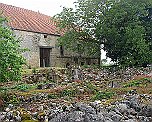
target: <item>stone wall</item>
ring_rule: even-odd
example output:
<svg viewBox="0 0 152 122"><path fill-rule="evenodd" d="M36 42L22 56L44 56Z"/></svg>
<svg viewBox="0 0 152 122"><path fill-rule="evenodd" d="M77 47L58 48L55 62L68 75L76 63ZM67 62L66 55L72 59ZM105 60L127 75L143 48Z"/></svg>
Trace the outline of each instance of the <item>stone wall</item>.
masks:
<svg viewBox="0 0 152 122"><path fill-rule="evenodd" d="M69 58L75 55L74 54L70 52L66 51L64 51L64 57L61 57L60 53L60 49L58 45L57 47L57 38L60 36L54 35L50 35L39 33L30 32L18 30L14 30L14 32L17 38L20 38L21 42L21 47L23 48L27 48L30 50L25 52L24 51L23 55L27 60L27 68L31 68L35 67L36 68L40 67L40 47L51 47L50 58L50 66L53 67L65 67L67 63L72 64L73 66L74 62L73 58ZM82 62L86 63L86 59L85 58L83 59L79 60L78 64L79 63L81 63L81 60L83 61ZM95 64L97 63L97 59L92 59L92 61L91 62Z"/></svg>

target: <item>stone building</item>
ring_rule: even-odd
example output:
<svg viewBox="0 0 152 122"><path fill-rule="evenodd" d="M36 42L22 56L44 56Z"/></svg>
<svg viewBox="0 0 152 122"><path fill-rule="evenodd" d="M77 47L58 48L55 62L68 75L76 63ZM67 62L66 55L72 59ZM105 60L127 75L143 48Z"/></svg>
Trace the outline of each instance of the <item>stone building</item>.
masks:
<svg viewBox="0 0 152 122"><path fill-rule="evenodd" d="M59 32L58 32L54 22L51 19L51 17L40 13L10 5L5 5L7 4L0 3L0 8L2 12L2 16L3 15L8 18L9 21L8 24L11 28L18 39L19 38L21 41L21 47L30 49L22 55L27 59L27 63L29 67L47 67L51 66L53 67L57 66L60 67L65 67L69 65L78 64L97 64L98 60L97 58L85 57L86 56L81 57L81 60L76 54L66 51L61 45L60 48L57 44L57 39L61 36Z"/></svg>

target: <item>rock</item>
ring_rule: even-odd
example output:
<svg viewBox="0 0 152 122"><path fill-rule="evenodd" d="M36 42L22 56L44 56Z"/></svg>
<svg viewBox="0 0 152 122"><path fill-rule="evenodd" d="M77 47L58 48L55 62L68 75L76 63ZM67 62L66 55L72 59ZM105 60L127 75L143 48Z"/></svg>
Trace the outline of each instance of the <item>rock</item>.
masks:
<svg viewBox="0 0 152 122"><path fill-rule="evenodd" d="M76 105L77 109L83 112L84 112L92 114L96 114L96 113L95 109L90 106L85 104L80 103Z"/></svg>
<svg viewBox="0 0 152 122"><path fill-rule="evenodd" d="M8 112L7 111L6 116L9 120L13 118L13 116L12 112Z"/></svg>
<svg viewBox="0 0 152 122"><path fill-rule="evenodd" d="M124 122L138 122L138 121L134 119L130 119L128 120L124 120Z"/></svg>
<svg viewBox="0 0 152 122"><path fill-rule="evenodd" d="M135 119L135 116L131 115L128 115L128 118L131 119Z"/></svg>
<svg viewBox="0 0 152 122"><path fill-rule="evenodd" d="M65 112L61 113L56 115L58 116L54 116L56 117L50 119L49 122L68 122L68 114Z"/></svg>
<svg viewBox="0 0 152 122"><path fill-rule="evenodd" d="M115 113L117 112L111 111L108 113L109 118L110 118L115 122L120 122L120 121L122 117L121 115L117 114Z"/></svg>
<svg viewBox="0 0 152 122"><path fill-rule="evenodd" d="M118 103L120 104L116 105L118 111L119 110L121 114L122 112L122 114L126 112L127 112L128 108L128 106L127 105L123 103Z"/></svg>
<svg viewBox="0 0 152 122"><path fill-rule="evenodd" d="M42 83L41 85L40 83L37 87L37 89L42 89L43 87Z"/></svg>
<svg viewBox="0 0 152 122"><path fill-rule="evenodd" d="M106 117L104 121L105 122L114 122L111 118L107 117Z"/></svg>
<svg viewBox="0 0 152 122"><path fill-rule="evenodd" d="M83 88L79 88L78 91L80 94L83 94L85 90Z"/></svg>
<svg viewBox="0 0 152 122"><path fill-rule="evenodd" d="M99 113L100 114L85 114L84 119L85 117L84 122L104 122L104 116L103 115Z"/></svg>
<svg viewBox="0 0 152 122"><path fill-rule="evenodd" d="M20 122L21 121L21 117L19 115L14 117L15 122Z"/></svg>
<svg viewBox="0 0 152 122"><path fill-rule="evenodd" d="M84 119L85 113L80 111L75 111L68 114L68 122L84 122Z"/></svg>
<svg viewBox="0 0 152 122"><path fill-rule="evenodd" d="M144 122L152 122L152 118L150 118L143 116L139 116L138 119L139 117L139 121Z"/></svg>
<svg viewBox="0 0 152 122"><path fill-rule="evenodd" d="M32 116L35 120L38 116L38 112L35 112L31 113Z"/></svg>
<svg viewBox="0 0 152 122"><path fill-rule="evenodd" d="M45 116L46 116L44 112L42 112L38 114L38 117L37 117L40 122L43 122L45 120Z"/></svg>
<svg viewBox="0 0 152 122"><path fill-rule="evenodd" d="M12 119L10 120L8 121L10 122L16 122Z"/></svg>
<svg viewBox="0 0 152 122"><path fill-rule="evenodd" d="M135 116L136 114L137 116L137 113L134 109L130 108L127 112L127 113Z"/></svg>
<svg viewBox="0 0 152 122"><path fill-rule="evenodd" d="M130 107L134 109L135 109L135 111L139 112L141 109L138 98L140 96L137 95L133 96L135 95L131 96L130 101L129 99L130 103Z"/></svg>
<svg viewBox="0 0 152 122"><path fill-rule="evenodd" d="M90 103L91 106L95 108L97 107L95 106L97 106L102 103L101 102L100 100L95 100L95 101Z"/></svg>
<svg viewBox="0 0 152 122"><path fill-rule="evenodd" d="M39 106L38 110L41 111L45 110L43 109L45 108L41 105L42 106Z"/></svg>
<svg viewBox="0 0 152 122"><path fill-rule="evenodd" d="M142 109L140 115L145 115L147 117L152 117L152 105L145 105Z"/></svg>
<svg viewBox="0 0 152 122"><path fill-rule="evenodd" d="M1 114L0 112L0 122L3 122L4 121L6 117L6 113L2 112Z"/></svg>
<svg viewBox="0 0 152 122"><path fill-rule="evenodd" d="M122 116L123 112L121 112L116 108L114 108L113 111L117 113L115 114L118 114Z"/></svg>
<svg viewBox="0 0 152 122"><path fill-rule="evenodd" d="M9 104L8 107L10 109L14 108L13 107L13 104Z"/></svg>
<svg viewBox="0 0 152 122"><path fill-rule="evenodd" d="M0 107L1 109L4 105L4 103L1 97L0 98Z"/></svg>
<svg viewBox="0 0 152 122"><path fill-rule="evenodd" d="M10 108L6 108L5 111L8 112L10 111Z"/></svg>
<svg viewBox="0 0 152 122"><path fill-rule="evenodd" d="M3 122L11 122L9 121L11 120L7 119Z"/></svg>

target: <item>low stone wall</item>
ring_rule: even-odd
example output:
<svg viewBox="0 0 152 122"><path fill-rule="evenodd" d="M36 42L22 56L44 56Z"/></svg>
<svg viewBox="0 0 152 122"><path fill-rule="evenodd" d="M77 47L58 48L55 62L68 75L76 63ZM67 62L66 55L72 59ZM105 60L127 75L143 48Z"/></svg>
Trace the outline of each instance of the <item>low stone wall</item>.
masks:
<svg viewBox="0 0 152 122"><path fill-rule="evenodd" d="M25 73L22 77L22 81L28 83L33 83L38 82L51 80L54 81L62 81L64 79L64 75L67 75L67 69L65 68L57 68L59 69L55 68L43 68L39 69L35 69L31 70L31 73L27 74Z"/></svg>
<svg viewBox="0 0 152 122"><path fill-rule="evenodd" d="M113 86L119 84L114 82L120 82L125 81L123 82L133 79L137 79L143 77L152 77L151 72L152 74L152 70L149 66L148 68L140 68L142 69L130 68L117 70L113 69L101 69L95 68L97 69L89 68L69 68L71 69L63 68L49 68L33 69L31 73L27 74L25 73L22 78L22 80L23 82L32 83L51 80L55 82L64 82L81 81L85 81L83 80L92 81L98 81L96 82L105 81L111 81L113 82Z"/></svg>

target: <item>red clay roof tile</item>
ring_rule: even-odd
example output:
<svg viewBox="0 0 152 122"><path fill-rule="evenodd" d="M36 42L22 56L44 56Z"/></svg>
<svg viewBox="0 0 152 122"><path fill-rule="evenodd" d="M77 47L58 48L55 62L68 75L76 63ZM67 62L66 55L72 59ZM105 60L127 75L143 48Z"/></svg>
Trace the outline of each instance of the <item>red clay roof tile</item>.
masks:
<svg viewBox="0 0 152 122"><path fill-rule="evenodd" d="M58 33L57 34L57 30L56 26L55 26L53 21L52 21L50 16L45 15L38 12L35 12L31 10L29 10L22 8L16 7L11 5L7 5L2 3L0 3L0 9L3 13L3 15L7 17L9 20L9 26L13 28L14 29L28 31L42 33L57 35L61 35Z"/></svg>

